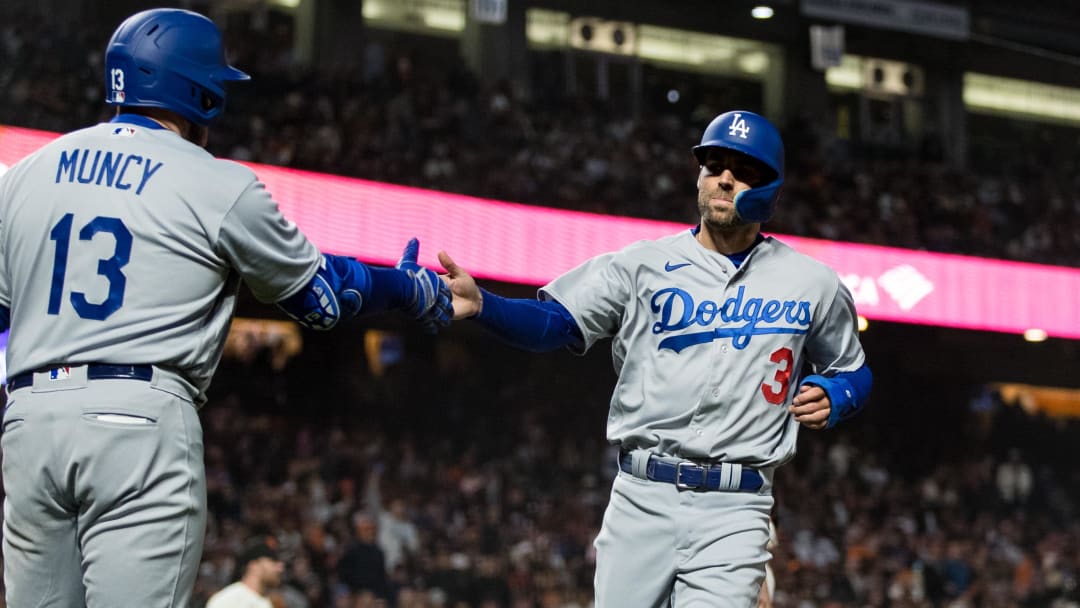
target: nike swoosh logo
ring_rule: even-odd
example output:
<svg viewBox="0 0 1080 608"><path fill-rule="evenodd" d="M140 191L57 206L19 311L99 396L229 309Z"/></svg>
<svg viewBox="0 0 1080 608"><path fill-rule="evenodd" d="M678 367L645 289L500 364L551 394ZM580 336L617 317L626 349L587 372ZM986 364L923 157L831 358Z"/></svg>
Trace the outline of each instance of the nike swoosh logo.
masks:
<svg viewBox="0 0 1080 608"><path fill-rule="evenodd" d="M693 265L690 263L685 263L673 264L670 262L665 263L665 271L670 272L677 269L688 266Z"/></svg>

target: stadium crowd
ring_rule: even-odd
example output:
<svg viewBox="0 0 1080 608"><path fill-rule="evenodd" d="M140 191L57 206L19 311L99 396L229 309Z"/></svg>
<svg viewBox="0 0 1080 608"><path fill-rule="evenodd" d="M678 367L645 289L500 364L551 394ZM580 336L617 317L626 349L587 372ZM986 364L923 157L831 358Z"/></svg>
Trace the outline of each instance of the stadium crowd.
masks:
<svg viewBox="0 0 1080 608"><path fill-rule="evenodd" d="M206 594L228 583L236 553L249 536L270 534L278 539L287 568L286 584L278 591L284 606L512 608L586 608L591 602L592 540L598 530L614 469L614 453L601 440L612 376L605 353L591 353L583 364L570 354L530 355L470 334L467 346L445 342L409 344L400 360L378 375L361 370L323 391L338 401L324 401L301 370L272 371L266 361L226 362L212 403L204 411L212 517L199 590ZM972 387L969 403L903 404L882 395L864 415L828 433L802 432L798 457L777 472L775 517L781 541L774 551L778 607L938 607L1075 606L1079 600L1080 534L1075 511L1080 478L1071 466L1077 422L1033 416L990 391ZM592 385L552 383L570 367L596 380ZM491 378L513 375L514 383L492 383ZM911 422L934 416L939 424ZM418 387L417 375L431 379Z"/></svg>
<svg viewBox="0 0 1080 608"><path fill-rule="evenodd" d="M523 608L585 608L591 601L592 549L614 470L614 455L602 436L612 376L603 352L590 355L597 382L560 385L565 353L533 357L487 342L475 348L450 340L407 345L405 359L378 373L348 366L358 356L336 342L308 337L307 353L292 364L272 364L263 357L225 362L204 412L210 518L198 592L201 601L235 579L236 555L252 536L273 536L288 567L274 599L278 607ZM963 419L889 433L914 406L878 397L866 414L829 433L801 433L799 456L777 474L776 606L798 608L841 606L935 607L1080 606L1080 527L1076 522L1075 422L1033 417L987 393L977 393L969 409L927 398L924 414L938 408L962 409ZM626 117L588 99L529 99L504 83L484 83L457 61L437 63L417 48L370 45L363 67L352 75L296 69L278 30L270 29L237 37L235 63L254 74L254 82L231 88L230 111L212 134L212 151L223 156L526 203L685 222L694 221L691 143L717 108ZM767 229L782 233L1080 267L1080 202L1072 160L1063 157L1055 174L1034 155L1019 155L994 173L955 170L933 162L867 160L803 121L786 126L791 166L784 211ZM101 93L102 38L88 27L65 33L40 20L17 16L0 24L0 124L67 132L107 117Z"/></svg>
<svg viewBox="0 0 1080 608"><path fill-rule="evenodd" d="M254 81L230 87L230 110L211 135L211 151L222 156L523 203L691 223L697 220L692 202L695 168L688 149L710 118L729 107L710 107L710 101L679 111L658 104L632 117L590 97L560 95L557 87L539 84L531 97L505 82L485 82L470 71L445 39L418 43L416 38L372 38L363 48L361 64L349 70L299 68L292 56L288 28L240 20L227 31L234 63L253 73ZM789 167L782 213L766 229L777 233L1080 267L1080 202L1075 144L1053 148L1030 137L1022 151L964 171L943 165L931 149L899 159L835 138L828 124L795 118L785 128ZM64 32L45 21L17 17L0 25L0 123L64 132L107 118L101 90L103 40L93 31Z"/></svg>

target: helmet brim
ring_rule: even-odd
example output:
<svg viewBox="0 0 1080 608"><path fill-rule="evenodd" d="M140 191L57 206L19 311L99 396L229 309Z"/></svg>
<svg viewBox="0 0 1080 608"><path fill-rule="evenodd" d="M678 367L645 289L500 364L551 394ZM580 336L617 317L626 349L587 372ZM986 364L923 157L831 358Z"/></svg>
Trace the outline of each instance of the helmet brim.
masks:
<svg viewBox="0 0 1080 608"><path fill-rule="evenodd" d="M215 72L215 79L221 82L236 81L246 81L251 79L250 75L232 66L226 65Z"/></svg>

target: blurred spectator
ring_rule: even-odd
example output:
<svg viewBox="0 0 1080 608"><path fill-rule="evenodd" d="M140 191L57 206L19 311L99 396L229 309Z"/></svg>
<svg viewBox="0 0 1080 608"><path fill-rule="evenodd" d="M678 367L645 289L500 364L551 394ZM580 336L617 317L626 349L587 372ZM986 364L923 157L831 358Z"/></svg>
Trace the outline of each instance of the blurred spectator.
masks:
<svg viewBox="0 0 1080 608"><path fill-rule="evenodd" d="M401 498L391 499L389 509L384 509L382 504L381 481L384 467L380 464L373 467L368 479L367 491L365 496L368 514L375 520L378 531L377 538L378 544L385 557L385 566L388 573L393 571L407 559L415 558L420 547L418 530L413 522L408 519L406 502Z"/></svg>
<svg viewBox="0 0 1080 608"><path fill-rule="evenodd" d="M385 556L376 541L377 535L377 525L374 519L364 512L358 511L353 515L352 521L355 532L355 539L347 548L337 564L337 573L339 578L352 593L360 594L366 592L377 598L386 599L390 597Z"/></svg>
<svg viewBox="0 0 1080 608"><path fill-rule="evenodd" d="M210 596L205 608L280 608L284 605L279 598L275 604L270 597L281 583L284 565L271 541L261 538L251 541L237 558L236 565L240 579Z"/></svg>
<svg viewBox="0 0 1080 608"><path fill-rule="evenodd" d="M1030 465L1024 462L1018 449L1014 448L1009 450L1007 460L998 465L996 475L996 483L1000 498L1007 506L1020 506L1026 504L1033 488L1033 476Z"/></svg>

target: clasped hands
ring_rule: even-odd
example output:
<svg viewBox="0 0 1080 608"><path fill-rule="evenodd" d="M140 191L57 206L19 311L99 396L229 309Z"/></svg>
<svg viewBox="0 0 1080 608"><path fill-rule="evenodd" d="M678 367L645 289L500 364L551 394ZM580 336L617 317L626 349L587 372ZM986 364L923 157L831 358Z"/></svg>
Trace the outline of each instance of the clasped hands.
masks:
<svg viewBox="0 0 1080 608"><path fill-rule="evenodd" d="M441 275L418 264L419 240L413 237L406 246L402 256L395 267L407 274L412 281L413 293L405 311L419 321L427 333L437 333L439 329L448 326L451 321L474 316L480 312L482 304L482 295L472 276L458 265L443 251L437 255L446 273Z"/></svg>

